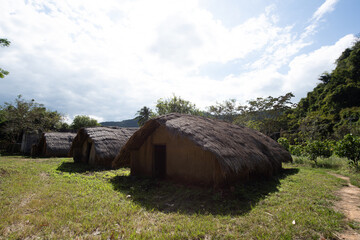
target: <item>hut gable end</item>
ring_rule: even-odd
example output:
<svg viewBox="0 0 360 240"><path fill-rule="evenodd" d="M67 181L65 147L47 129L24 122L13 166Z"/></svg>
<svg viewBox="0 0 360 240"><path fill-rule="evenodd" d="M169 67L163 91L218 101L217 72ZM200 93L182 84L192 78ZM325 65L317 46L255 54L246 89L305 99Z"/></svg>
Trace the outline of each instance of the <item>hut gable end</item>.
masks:
<svg viewBox="0 0 360 240"><path fill-rule="evenodd" d="M75 138L71 147L71 152L73 155L75 162L83 162L88 163L92 165L96 165L106 167L111 167L111 163L121 148L138 128L128 128L106 127L93 127L91 128L83 128L79 130Z"/></svg>

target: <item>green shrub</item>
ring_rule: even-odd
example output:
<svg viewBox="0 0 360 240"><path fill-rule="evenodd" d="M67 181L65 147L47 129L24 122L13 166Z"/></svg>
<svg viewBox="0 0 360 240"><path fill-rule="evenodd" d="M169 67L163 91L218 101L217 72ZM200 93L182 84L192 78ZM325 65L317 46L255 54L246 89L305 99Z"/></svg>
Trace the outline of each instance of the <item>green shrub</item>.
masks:
<svg viewBox="0 0 360 240"><path fill-rule="evenodd" d="M342 140L338 141L336 146L335 151L336 154L341 157L345 157L349 160L349 164L353 166L358 170L359 170L359 165L358 163L360 159L360 137L358 136L354 136L351 134L346 134Z"/></svg>
<svg viewBox="0 0 360 240"><path fill-rule="evenodd" d="M311 160L315 161L315 164L317 164L317 160L316 162L317 157L322 157L327 158L331 156L332 155L333 143L330 141L323 141L316 140L312 141L308 141L306 146L305 147L305 152L309 158Z"/></svg>
<svg viewBox="0 0 360 240"><path fill-rule="evenodd" d="M280 137L277 141L278 143L288 151L289 151L289 143L288 139L284 137Z"/></svg>
<svg viewBox="0 0 360 240"><path fill-rule="evenodd" d="M291 155L298 156L302 156L303 154L303 146L301 145L289 145L289 153L290 151Z"/></svg>

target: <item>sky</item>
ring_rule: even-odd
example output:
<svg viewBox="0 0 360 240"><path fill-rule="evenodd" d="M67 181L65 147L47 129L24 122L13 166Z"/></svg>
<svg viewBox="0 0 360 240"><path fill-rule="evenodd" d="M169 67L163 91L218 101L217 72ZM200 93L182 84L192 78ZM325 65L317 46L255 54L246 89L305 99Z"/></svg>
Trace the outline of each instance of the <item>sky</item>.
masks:
<svg viewBox="0 0 360 240"><path fill-rule="evenodd" d="M118 121L132 118L144 106L154 109L158 99L172 98L173 94L193 103L203 111L209 106L230 99L235 99L242 104L257 97L278 96L291 92L295 95L292 102L297 102L317 85L319 76L334 69L336 60L346 48L351 47L360 32L360 0L354 0L192 0L61 0L0 0L1 11L0 26L0 38L6 38L11 41L11 46L0 48L0 67L11 73L0 81L0 105L6 102L13 102L20 93L25 99L44 104L48 109L62 113L69 122L77 115L88 115L100 121Z"/></svg>

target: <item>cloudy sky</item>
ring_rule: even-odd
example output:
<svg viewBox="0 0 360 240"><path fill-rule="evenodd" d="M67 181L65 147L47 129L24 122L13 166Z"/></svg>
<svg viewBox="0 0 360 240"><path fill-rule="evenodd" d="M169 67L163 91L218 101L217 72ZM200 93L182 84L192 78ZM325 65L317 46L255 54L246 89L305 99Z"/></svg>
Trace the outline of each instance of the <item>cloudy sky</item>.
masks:
<svg viewBox="0 0 360 240"><path fill-rule="evenodd" d="M61 0L0 0L1 11L0 26L0 38L6 38L12 42L10 47L0 49L0 67L9 71L9 75L0 81L0 105L13 100L21 93L25 99L34 99L52 110L56 110L71 118L77 115L90 115L99 120L122 120L132 118L141 107L146 106L153 108L159 98L169 98L174 94L192 102L198 107L205 110L207 106L232 98L242 103L257 97L278 96L290 92L295 93L295 103L317 84L319 75L334 68L334 62L345 48L351 46L360 31L360 0L196 0Z"/></svg>

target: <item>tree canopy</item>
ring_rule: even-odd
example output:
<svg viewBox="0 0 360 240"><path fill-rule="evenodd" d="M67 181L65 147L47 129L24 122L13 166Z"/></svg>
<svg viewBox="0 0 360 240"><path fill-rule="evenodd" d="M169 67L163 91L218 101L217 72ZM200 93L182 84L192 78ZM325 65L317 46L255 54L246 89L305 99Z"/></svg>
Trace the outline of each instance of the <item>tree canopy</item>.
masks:
<svg viewBox="0 0 360 240"><path fill-rule="evenodd" d="M71 128L75 130L77 130L84 127L91 127L100 126L96 119L90 118L89 116L83 115L76 115L71 125Z"/></svg>
<svg viewBox="0 0 360 240"><path fill-rule="evenodd" d="M189 101L185 100L180 97L175 96L174 94L172 98L164 99L160 98L157 102L156 107L156 112L158 115L162 115L172 113L181 113L195 115L202 115L201 111L197 108L196 108L195 104L194 104Z"/></svg>
<svg viewBox="0 0 360 240"><path fill-rule="evenodd" d="M11 42L8 40L4 38L0 38L0 47L7 47L9 46ZM9 72L1 68L0 69L0 78L4 78L6 74L7 75L9 74Z"/></svg>
<svg viewBox="0 0 360 240"><path fill-rule="evenodd" d="M345 135L351 133L356 134L360 134L360 42L358 39L351 48L347 48L336 61L336 68L330 73L325 72L319 78L320 82L312 91L308 93L306 97L301 99L291 116L292 120L290 123L292 130L297 132L294 136L303 140L312 139L320 140L328 138L340 139Z"/></svg>
<svg viewBox="0 0 360 240"><path fill-rule="evenodd" d="M6 139L11 142L15 142L21 140L21 137L24 132L37 130L42 132L50 130L55 130L61 127L62 119L61 114L56 111L47 110L43 104L36 103L34 99L28 101L23 99L21 95L18 95L13 104L6 102L0 109L0 133L2 139Z"/></svg>
<svg viewBox="0 0 360 240"><path fill-rule="evenodd" d="M136 115L135 120L137 120L139 126L143 126L147 120L148 121L153 115L153 113L151 109L145 106L139 110Z"/></svg>

